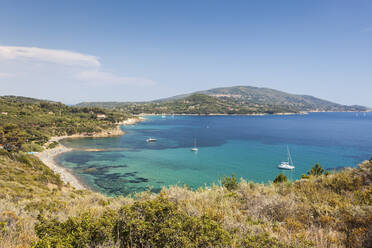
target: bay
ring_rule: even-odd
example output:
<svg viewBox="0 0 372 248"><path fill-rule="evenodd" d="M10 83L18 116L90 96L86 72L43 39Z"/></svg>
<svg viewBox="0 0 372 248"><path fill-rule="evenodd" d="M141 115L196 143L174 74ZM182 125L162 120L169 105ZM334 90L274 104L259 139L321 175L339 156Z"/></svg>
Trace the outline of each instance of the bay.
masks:
<svg viewBox="0 0 372 248"><path fill-rule="evenodd" d="M103 151L92 152L84 151L74 151L62 154L56 159L60 164L69 169L91 188L107 195L125 195L146 190L157 192L164 186L173 185L186 185L194 189L205 185L218 184L220 178L234 174L239 178L260 183L269 183L281 172L291 179L296 180L316 163L320 163L325 168L330 170L350 166L354 166L372 156L372 113L311 113L306 115L230 116L165 116L148 116L146 121L134 125L121 127L127 133L121 137L101 138L67 139L62 141L65 146L81 149L102 149ZM279 163L286 160L288 145L296 168L292 171L280 171L276 168ZM199 151L194 153L190 150L194 143L195 138ZM148 137L156 138L158 142L146 143Z"/></svg>

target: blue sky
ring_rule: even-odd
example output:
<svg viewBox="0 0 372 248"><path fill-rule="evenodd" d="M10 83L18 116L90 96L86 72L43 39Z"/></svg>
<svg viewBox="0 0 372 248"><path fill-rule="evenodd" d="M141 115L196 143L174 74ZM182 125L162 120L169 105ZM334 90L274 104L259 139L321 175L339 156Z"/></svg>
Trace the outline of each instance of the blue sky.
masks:
<svg viewBox="0 0 372 248"><path fill-rule="evenodd" d="M0 95L12 94L56 100L66 103L75 103L83 101L122 101L147 100L216 87L239 85L247 85L273 88L292 93L307 94L345 104L358 104L372 106L372 1L366 0L345 1L341 0L283 1L272 0L242 1L191 1L13 1L1 0L0 5Z"/></svg>

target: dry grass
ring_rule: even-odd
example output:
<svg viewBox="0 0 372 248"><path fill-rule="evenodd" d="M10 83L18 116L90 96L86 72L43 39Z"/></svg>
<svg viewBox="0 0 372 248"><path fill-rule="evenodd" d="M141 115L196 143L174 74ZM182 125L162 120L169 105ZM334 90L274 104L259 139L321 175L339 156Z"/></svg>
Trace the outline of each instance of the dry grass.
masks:
<svg viewBox="0 0 372 248"><path fill-rule="evenodd" d="M206 214L222 224L231 233L238 233L235 237L237 244L242 236L259 234L267 232L272 236L283 242L301 246L311 244L317 247L363 247L363 241L370 239L367 232L372 228L372 185L372 164L369 160L360 165L360 170L349 169L328 176L316 177L291 183L265 185L252 183L242 180L239 184L237 190L229 191L224 187L216 186L195 191L175 186L163 189L162 193L178 204L184 211L191 215L199 215Z"/></svg>

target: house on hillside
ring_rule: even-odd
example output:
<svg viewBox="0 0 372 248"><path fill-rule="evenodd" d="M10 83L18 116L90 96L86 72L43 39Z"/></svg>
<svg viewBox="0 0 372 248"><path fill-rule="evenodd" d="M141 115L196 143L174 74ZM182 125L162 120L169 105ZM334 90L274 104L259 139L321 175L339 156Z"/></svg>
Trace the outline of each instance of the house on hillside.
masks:
<svg viewBox="0 0 372 248"><path fill-rule="evenodd" d="M2 115L8 115L8 112L1 112Z"/></svg>
<svg viewBox="0 0 372 248"><path fill-rule="evenodd" d="M106 117L106 115L104 114L97 114L97 119L100 120L107 118Z"/></svg>

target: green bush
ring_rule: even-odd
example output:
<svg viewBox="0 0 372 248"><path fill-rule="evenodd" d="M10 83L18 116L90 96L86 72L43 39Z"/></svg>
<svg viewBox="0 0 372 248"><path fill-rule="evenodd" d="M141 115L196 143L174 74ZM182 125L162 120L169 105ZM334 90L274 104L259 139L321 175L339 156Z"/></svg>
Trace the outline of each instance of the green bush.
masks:
<svg viewBox="0 0 372 248"><path fill-rule="evenodd" d="M66 222L61 222L55 219L48 220L42 217L39 217L39 223L36 224L35 228L36 234L39 239L33 246L35 248L57 248L62 247L73 248L96 247L100 245L108 244L112 243L112 232L117 214L113 211L106 211L102 216L98 217L92 213L88 212L76 217L70 217Z"/></svg>
<svg viewBox="0 0 372 248"><path fill-rule="evenodd" d="M21 146L21 150L27 152L41 152L43 149L43 147L38 144L37 144L33 142L28 144L26 143Z"/></svg>
<svg viewBox="0 0 372 248"><path fill-rule="evenodd" d="M289 181L288 180L288 178L282 173L280 173L274 180L273 182L276 183L280 183Z"/></svg>
<svg viewBox="0 0 372 248"><path fill-rule="evenodd" d="M229 234L218 224L207 216L195 217L191 217L177 208L175 204L160 196L154 200L141 202L137 202L130 206L123 207L120 211L120 218L115 228L116 240L120 243L120 247L212 247L224 247L229 241Z"/></svg>
<svg viewBox="0 0 372 248"><path fill-rule="evenodd" d="M53 141L53 142L49 144L47 148L50 149L52 149L56 147L59 143L55 141Z"/></svg>
<svg viewBox="0 0 372 248"><path fill-rule="evenodd" d="M118 212L111 210L98 217L89 212L83 214L76 217L70 217L66 222L61 222L55 219L46 219L39 216L39 222L35 225L35 230L39 240L34 244L34 248L67 247L93 247L116 244L123 248L132 247L223 247L229 243L230 237L228 233L217 223L206 216L196 217L192 217L183 212L173 203L163 197L159 197L155 199L142 202L137 201L132 205L122 207Z"/></svg>
<svg viewBox="0 0 372 248"><path fill-rule="evenodd" d="M227 189L231 191L232 190L234 190L238 188L238 184L236 176L233 173L231 177L226 176L223 178L222 179L221 184Z"/></svg>
<svg viewBox="0 0 372 248"><path fill-rule="evenodd" d="M291 246L283 244L276 239L275 238L271 238L267 233L262 233L264 234L248 236L244 239L242 243L242 247L253 248L290 248Z"/></svg>

